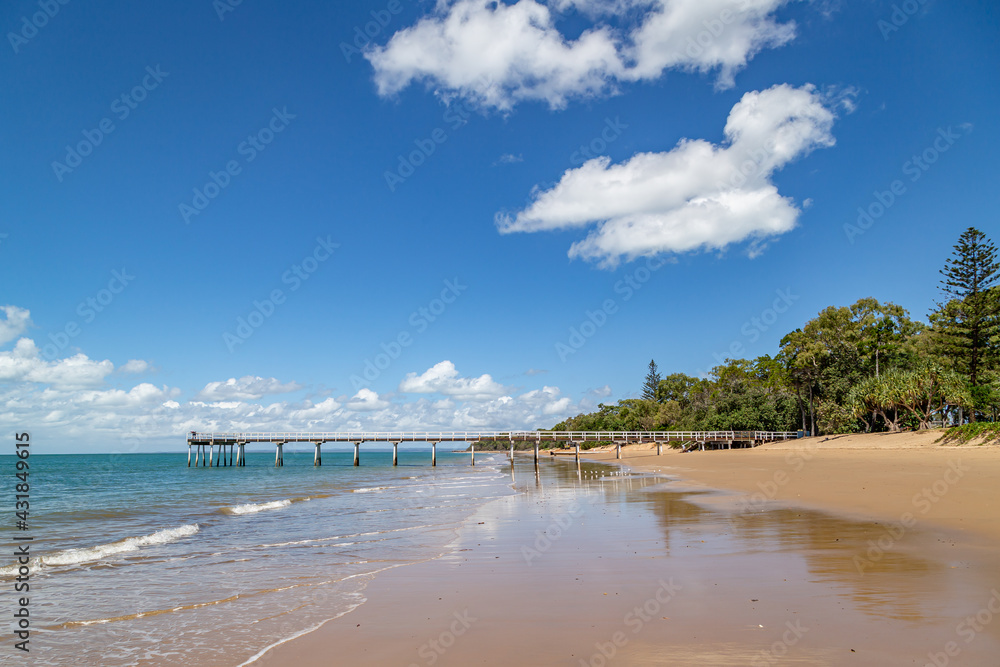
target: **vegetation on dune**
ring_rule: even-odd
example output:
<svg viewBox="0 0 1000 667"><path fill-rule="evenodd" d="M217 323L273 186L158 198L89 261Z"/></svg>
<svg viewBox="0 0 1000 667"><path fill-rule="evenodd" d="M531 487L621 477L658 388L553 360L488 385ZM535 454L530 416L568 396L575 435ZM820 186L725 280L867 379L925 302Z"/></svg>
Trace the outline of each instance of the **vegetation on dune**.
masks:
<svg viewBox="0 0 1000 667"><path fill-rule="evenodd" d="M982 439L983 443L996 442L1000 442L1000 422L984 422L980 421L950 428L936 441L940 443L967 443L978 439Z"/></svg>
<svg viewBox="0 0 1000 667"><path fill-rule="evenodd" d="M803 431L810 435L926 429L939 425L959 425L947 437L959 439L1000 432L996 423L1000 406L1000 266L995 245L980 231L971 227L963 233L941 272L940 291L944 300L935 304L927 324L913 319L902 306L868 297L846 307L830 307L782 338L777 353L752 359L728 359L701 379L677 372L662 377L655 361L651 361L638 399L624 399L558 423L551 430L754 430Z"/></svg>

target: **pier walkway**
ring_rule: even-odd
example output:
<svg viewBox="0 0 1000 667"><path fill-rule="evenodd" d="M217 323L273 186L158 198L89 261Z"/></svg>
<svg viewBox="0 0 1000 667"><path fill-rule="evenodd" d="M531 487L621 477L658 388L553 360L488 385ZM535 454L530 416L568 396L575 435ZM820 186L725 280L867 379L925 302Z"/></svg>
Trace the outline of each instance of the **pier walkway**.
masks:
<svg viewBox="0 0 1000 667"><path fill-rule="evenodd" d="M253 443L266 443L275 445L275 467L283 466L283 445L290 443L311 443L315 446L314 467L322 464L321 447L327 443L352 443L354 447L353 465L360 466L360 446L364 443L393 443L393 465L397 465L398 444L405 442L423 442L431 444L431 465L436 465L436 445L442 442L457 442L470 444L471 463L475 466L475 444L482 442L510 442L510 457L513 459L515 442L534 442L534 462L538 462L539 449L541 442L563 442L575 446L575 459L579 460L581 442L609 442L615 444L617 457L621 459L621 446L636 443L656 443L657 455L661 454L663 443L680 442L704 449L706 444L716 447L753 447L764 442L802 438L803 432L729 431L689 432L681 431L441 431L437 432L314 432L206 433L192 432L187 436L189 468L194 454L194 464L211 467L234 466L245 466L245 445ZM214 454L217 446L220 453Z"/></svg>

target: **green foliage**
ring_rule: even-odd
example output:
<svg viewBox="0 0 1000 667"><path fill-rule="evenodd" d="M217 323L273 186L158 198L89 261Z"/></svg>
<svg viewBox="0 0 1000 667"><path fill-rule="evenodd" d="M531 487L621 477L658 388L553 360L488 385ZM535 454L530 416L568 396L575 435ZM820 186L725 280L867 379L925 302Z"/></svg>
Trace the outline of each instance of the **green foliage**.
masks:
<svg viewBox="0 0 1000 667"><path fill-rule="evenodd" d="M932 327L911 319L906 308L868 296L847 307L829 307L781 339L777 356L728 360L702 379L675 372L662 378L654 361L650 362L640 399L623 399L615 405L600 404L597 411L568 419L554 428L561 430L806 430L812 435L928 428L935 422L951 423L981 419L995 421L1000 417L1000 285L1000 264L994 244L979 231L971 227L962 234L942 272L941 290L949 298L930 316Z"/></svg>
<svg viewBox="0 0 1000 667"><path fill-rule="evenodd" d="M642 400L655 401L657 392L661 378L655 361L651 360L649 364L648 370L642 390Z"/></svg>
<svg viewBox="0 0 1000 667"><path fill-rule="evenodd" d="M965 379L956 373L931 364L927 364L918 369L909 371L895 369L887 372L878 377L873 376L865 379L852 389L849 399L849 407L853 414L867 425L867 430L878 430L882 427L892 432L899 431L901 420L912 419L920 429L929 428L934 412L941 406L946 404L969 407L973 401Z"/></svg>
<svg viewBox="0 0 1000 667"><path fill-rule="evenodd" d="M997 250L991 241L977 229L970 227L961 236L941 273L943 277L940 288L946 299L931 315L930 319L936 331L938 352L950 361L955 369L969 377L970 384L974 387L980 386L980 376L997 360L1000 337L1000 289L994 286L1000 277L1000 264L997 260Z"/></svg>

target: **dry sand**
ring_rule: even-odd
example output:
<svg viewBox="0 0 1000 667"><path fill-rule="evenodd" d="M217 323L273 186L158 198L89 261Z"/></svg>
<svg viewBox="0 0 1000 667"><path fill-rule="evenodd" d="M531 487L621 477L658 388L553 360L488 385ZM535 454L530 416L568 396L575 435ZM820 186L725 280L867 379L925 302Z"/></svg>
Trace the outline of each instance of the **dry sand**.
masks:
<svg viewBox="0 0 1000 667"><path fill-rule="evenodd" d="M542 475L521 494L488 504L464 525L451 556L379 574L366 589L367 602L353 612L266 654L258 665L555 665L601 667L605 665L928 665L997 665L1000 648L1000 609L1000 447L941 447L927 434L808 439L744 450L679 453L639 446L623 448L623 463L633 469L657 471L670 480L594 475L595 465L584 462L579 475L571 457L542 461ZM586 458L614 459L614 452L590 452ZM976 631L962 618L981 613ZM530 466L518 463L520 484Z"/></svg>

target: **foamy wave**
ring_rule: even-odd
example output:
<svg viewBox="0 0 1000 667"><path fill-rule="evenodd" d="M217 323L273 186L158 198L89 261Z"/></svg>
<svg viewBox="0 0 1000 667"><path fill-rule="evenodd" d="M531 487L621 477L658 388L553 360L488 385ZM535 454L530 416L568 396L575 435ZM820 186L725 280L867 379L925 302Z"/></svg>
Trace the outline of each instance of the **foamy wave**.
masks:
<svg viewBox="0 0 1000 667"><path fill-rule="evenodd" d="M109 556L137 551L143 547L167 544L198 533L200 529L196 523L175 528L165 529L146 536L131 537L112 543L90 547L70 549L42 556L33 560L33 565L37 567L68 566L101 560ZM0 568L0 576L15 574L18 569L17 565Z"/></svg>
<svg viewBox="0 0 1000 667"><path fill-rule="evenodd" d="M237 515L250 514L268 510L281 509L291 505L292 501L288 499L257 504L249 503L226 508L222 511L229 514Z"/></svg>
<svg viewBox="0 0 1000 667"><path fill-rule="evenodd" d="M391 488L386 486L380 486L378 487L360 488L352 490L355 493L370 493L382 491Z"/></svg>

